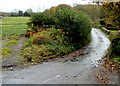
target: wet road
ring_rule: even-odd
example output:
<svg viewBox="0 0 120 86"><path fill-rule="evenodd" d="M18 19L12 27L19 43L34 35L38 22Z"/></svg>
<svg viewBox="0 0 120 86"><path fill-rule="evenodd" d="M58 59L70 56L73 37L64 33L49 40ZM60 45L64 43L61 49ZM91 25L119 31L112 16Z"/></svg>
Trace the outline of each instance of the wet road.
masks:
<svg viewBox="0 0 120 86"><path fill-rule="evenodd" d="M21 70L11 71L3 71L2 82L4 84L97 84L99 83L94 76L94 72L93 68L98 64L97 60L100 60L105 54L110 44L110 41L108 39L100 30L96 29L93 28L91 34L92 32L92 40L90 44L88 46L83 53L85 54L76 57L73 59L77 59L77 61L72 61L72 62L68 60L67 62L63 61L55 61L41 64L29 67Z"/></svg>

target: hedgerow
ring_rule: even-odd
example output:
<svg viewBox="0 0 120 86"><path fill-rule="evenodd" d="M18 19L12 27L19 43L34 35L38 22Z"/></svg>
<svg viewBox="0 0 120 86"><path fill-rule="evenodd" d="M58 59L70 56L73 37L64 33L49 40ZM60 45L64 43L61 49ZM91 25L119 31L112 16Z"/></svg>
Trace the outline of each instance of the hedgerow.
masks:
<svg viewBox="0 0 120 86"><path fill-rule="evenodd" d="M23 54L25 58L26 57L27 57L26 53L30 55L27 56L30 57L34 58L39 57L43 59L55 57L59 55L61 55L69 53L84 46L88 43L90 42L91 36L91 21L87 15L81 11L77 11L73 9L73 8L68 5L63 4L61 5L56 6L58 7L53 7L44 11L45 12L36 13L32 14L30 21L28 24L33 30L37 32L38 33L33 34L28 40L30 41L27 41L25 46L24 47L23 52L26 52ZM36 55L31 53L28 53L33 51L37 54ZM26 51L27 48L28 50ZM41 46L43 47L40 47Z"/></svg>

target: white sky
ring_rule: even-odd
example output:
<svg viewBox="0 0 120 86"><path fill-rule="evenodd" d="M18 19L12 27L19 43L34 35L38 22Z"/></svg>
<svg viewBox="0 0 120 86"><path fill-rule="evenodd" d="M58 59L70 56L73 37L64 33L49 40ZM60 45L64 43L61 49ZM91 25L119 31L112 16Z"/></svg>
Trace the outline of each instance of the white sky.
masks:
<svg viewBox="0 0 120 86"><path fill-rule="evenodd" d="M16 9L20 10L25 11L29 8L33 9L33 11L37 11L37 12L45 10L47 8L49 8L53 6L57 6L59 4L64 4L73 5L73 3L86 4L91 1L93 0L1 0L0 3L0 11L5 12L10 12L14 10L15 9Z"/></svg>

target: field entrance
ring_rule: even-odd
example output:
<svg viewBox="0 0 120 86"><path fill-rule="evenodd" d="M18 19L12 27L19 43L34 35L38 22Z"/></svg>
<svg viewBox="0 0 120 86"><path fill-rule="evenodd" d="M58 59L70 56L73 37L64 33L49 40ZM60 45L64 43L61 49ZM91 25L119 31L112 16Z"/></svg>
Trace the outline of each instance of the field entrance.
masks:
<svg viewBox="0 0 120 86"><path fill-rule="evenodd" d="M16 65L21 59L19 56L19 53L25 41L25 38L20 36L23 34L25 34L26 30L28 30L31 28L28 28L26 23L29 21L29 17L4 17L0 20L2 20L2 22L0 22L1 32L2 32L1 36L2 40L1 39L2 48L0 48L2 50L0 58L2 59L2 67L15 67Z"/></svg>

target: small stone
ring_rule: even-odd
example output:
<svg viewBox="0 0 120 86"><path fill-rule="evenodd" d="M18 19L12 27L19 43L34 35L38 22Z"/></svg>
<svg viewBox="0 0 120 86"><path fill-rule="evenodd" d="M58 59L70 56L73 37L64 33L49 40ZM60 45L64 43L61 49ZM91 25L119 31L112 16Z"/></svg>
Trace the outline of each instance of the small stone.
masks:
<svg viewBox="0 0 120 86"><path fill-rule="evenodd" d="M76 77L78 76L73 76Z"/></svg>

